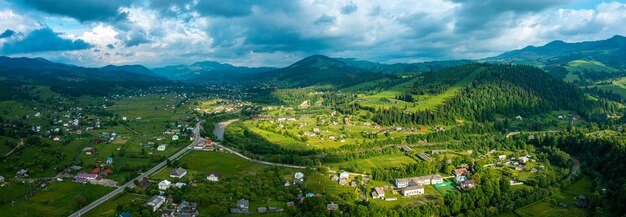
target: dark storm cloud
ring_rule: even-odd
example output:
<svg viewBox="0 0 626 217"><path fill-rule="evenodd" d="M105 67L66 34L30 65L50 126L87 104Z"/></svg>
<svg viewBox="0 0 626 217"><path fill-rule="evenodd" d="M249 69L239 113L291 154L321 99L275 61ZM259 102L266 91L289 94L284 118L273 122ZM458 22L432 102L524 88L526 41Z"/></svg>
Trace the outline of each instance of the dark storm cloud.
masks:
<svg viewBox="0 0 626 217"><path fill-rule="evenodd" d="M16 33L15 32L9 29L5 30L1 35L0 33L0 39L5 38L7 38L12 36Z"/></svg>
<svg viewBox="0 0 626 217"><path fill-rule="evenodd" d="M348 15L346 14L351 14L357 11L358 10L358 6L352 2L350 2L342 7L341 6L340 12L343 14Z"/></svg>
<svg viewBox="0 0 626 217"><path fill-rule="evenodd" d="M91 47L91 45L79 39L77 40L73 40L61 38L58 33L53 32L51 28L43 28L30 32L27 36L22 39L18 39L4 43L2 46L2 54L28 53L31 52L54 51L77 50L87 49Z"/></svg>
<svg viewBox="0 0 626 217"><path fill-rule="evenodd" d="M118 9L123 6L127 6L131 4L132 0L22 0L23 3L36 9L52 14L66 16L74 18L82 22L87 21L101 21L115 18L118 14Z"/></svg>
<svg viewBox="0 0 626 217"><path fill-rule="evenodd" d="M324 14L322 15L314 21L314 24L319 25L330 25L335 24L336 20L336 17L328 15L329 14Z"/></svg>
<svg viewBox="0 0 626 217"><path fill-rule="evenodd" d="M539 12L555 6L571 2L572 0L497 0L452 0L452 2L460 3L461 5L456 15L455 31L459 33L465 33L480 30L485 30L502 29L507 23L500 22L500 18L507 14L513 16L530 12Z"/></svg>

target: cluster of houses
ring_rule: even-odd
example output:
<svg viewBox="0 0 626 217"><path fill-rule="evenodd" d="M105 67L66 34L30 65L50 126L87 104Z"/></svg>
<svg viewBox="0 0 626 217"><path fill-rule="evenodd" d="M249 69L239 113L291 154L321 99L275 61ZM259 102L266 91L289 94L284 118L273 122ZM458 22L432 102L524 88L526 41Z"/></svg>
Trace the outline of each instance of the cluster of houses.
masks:
<svg viewBox="0 0 626 217"><path fill-rule="evenodd" d="M233 214L248 214L250 213L249 208L250 210L250 205L249 207L250 202L248 200L244 199L240 199L236 202L236 206L230 209L230 213ZM274 206L266 207L262 206L257 208L257 213L260 214L270 213L283 212L284 210L283 208Z"/></svg>
<svg viewBox="0 0 626 217"><path fill-rule="evenodd" d="M458 168L454 170L454 176L455 174L454 181L454 182L458 184L461 187L459 188L466 189L473 188L476 184L475 180L470 179L467 177L471 174L470 173L466 168Z"/></svg>
<svg viewBox="0 0 626 217"><path fill-rule="evenodd" d="M437 174L432 175L422 176L416 177L397 179L393 181L395 186L401 193L405 197L423 194L425 194L423 185L430 185L439 184L443 183L443 177Z"/></svg>
<svg viewBox="0 0 626 217"><path fill-rule="evenodd" d="M184 217L195 217L199 215L198 204L195 202L191 202L183 201L179 204L171 204L174 205L170 208L165 208L161 209L162 217L173 217L177 216ZM166 204L168 200L166 197L159 195L155 195L149 199L149 200L143 205L147 207L151 207L152 212L156 212L158 210Z"/></svg>
<svg viewBox="0 0 626 217"><path fill-rule="evenodd" d="M522 156L517 158L515 157L510 157L510 160L503 163L504 165L509 165L515 167L516 172L517 171L524 171L526 164L531 160L532 156L530 155L525 155L527 156ZM506 155L499 155L498 158L500 161L504 161L508 159ZM530 171L534 173L538 171L536 168L531 168ZM503 164L499 162L495 165L500 166Z"/></svg>
<svg viewBox="0 0 626 217"><path fill-rule="evenodd" d="M191 148L194 150L203 151L213 151L214 149L214 142L211 140L203 139Z"/></svg>

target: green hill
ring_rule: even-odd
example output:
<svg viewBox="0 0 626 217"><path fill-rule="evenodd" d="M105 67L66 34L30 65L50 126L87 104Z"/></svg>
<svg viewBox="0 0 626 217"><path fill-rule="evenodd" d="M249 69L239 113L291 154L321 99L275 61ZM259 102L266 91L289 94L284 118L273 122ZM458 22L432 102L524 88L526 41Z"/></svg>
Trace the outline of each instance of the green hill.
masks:
<svg viewBox="0 0 626 217"><path fill-rule="evenodd" d="M590 101L580 89L548 74L541 69L529 66L512 65L471 64L430 73L426 73L415 79L392 87L387 90L397 94L394 100L390 100L383 106L376 107L366 99L356 102L374 113L374 119L377 123L386 124L418 124L453 123L458 120L483 121L495 121L497 117L504 117L513 118L519 115L523 117L548 113L552 111L567 110L588 117L592 113L605 112L615 108L602 104L606 101ZM423 107L426 109L411 109ZM403 100L405 103L396 103ZM406 110L414 110L407 113Z"/></svg>
<svg viewBox="0 0 626 217"><path fill-rule="evenodd" d="M344 87L361 83L385 77L382 74L369 72L369 71L352 67L340 60L320 55L314 55L303 59L287 67L260 74L255 78L259 79L281 83L289 87L302 87L318 85L332 85L338 87Z"/></svg>

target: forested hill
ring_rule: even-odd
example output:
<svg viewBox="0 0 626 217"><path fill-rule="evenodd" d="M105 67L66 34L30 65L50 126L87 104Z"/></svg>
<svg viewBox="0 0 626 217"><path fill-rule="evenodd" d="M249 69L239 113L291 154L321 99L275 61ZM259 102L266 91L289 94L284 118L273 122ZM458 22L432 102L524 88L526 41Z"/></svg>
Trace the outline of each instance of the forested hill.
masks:
<svg viewBox="0 0 626 217"><path fill-rule="evenodd" d="M586 85L598 81L626 76L626 37L617 35L613 37L605 40L570 43L561 41L553 41L543 46L528 46L522 49L506 52L498 56L486 59L486 61L498 63L504 63L527 64L542 67L551 74L568 82L582 85Z"/></svg>
<svg viewBox="0 0 626 217"><path fill-rule="evenodd" d="M291 87L303 87L315 85L332 85L342 87L361 83L383 77L384 75L377 73L373 73L365 70L352 67L340 60L320 55L314 55L303 59L287 67L261 74L256 78L275 82L279 82Z"/></svg>
<svg viewBox="0 0 626 217"><path fill-rule="evenodd" d="M473 76L471 82L435 109L415 112L405 112L396 106L389 109L370 109L374 114L374 121L383 124L418 124L453 123L458 120L467 120L485 122L494 122L498 116L512 119L518 115L524 117L559 110L566 110L573 111L585 117L590 117L594 114L601 118L603 113L605 119L607 112L616 110L612 103L605 101L594 101L587 99L581 90L554 77L535 67L518 65L472 64L424 74L424 79L430 82L418 83L407 92L423 89L429 90L435 94L443 91L435 88L440 86L448 87L458 80L453 78Z"/></svg>
<svg viewBox="0 0 626 217"><path fill-rule="evenodd" d="M0 83L4 92L0 95L0 99L14 99L22 93L24 85L33 85L48 86L54 91L58 93L75 96L86 95L107 95L118 92L169 83L165 78L151 75L137 73L121 69L114 69L110 67L108 69L90 68L81 67L56 63L40 58L20 58L0 57Z"/></svg>

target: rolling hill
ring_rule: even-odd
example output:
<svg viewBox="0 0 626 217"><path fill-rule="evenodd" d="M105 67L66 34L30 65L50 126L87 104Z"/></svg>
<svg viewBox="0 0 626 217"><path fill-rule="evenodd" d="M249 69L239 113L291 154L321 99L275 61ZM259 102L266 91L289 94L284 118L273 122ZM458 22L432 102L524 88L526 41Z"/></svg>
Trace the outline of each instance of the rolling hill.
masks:
<svg viewBox="0 0 626 217"><path fill-rule="evenodd" d="M281 83L289 87L303 87L317 85L330 85L338 87L343 87L374 80L385 76L384 75L353 67L340 60L321 55L314 55L303 59L287 67L260 74L255 78L269 81Z"/></svg>
<svg viewBox="0 0 626 217"><path fill-rule="evenodd" d="M14 87L12 90L16 90L22 85L37 85L48 86L56 92L71 95L105 95L110 94L114 91L119 91L131 88L138 88L162 84L168 81L158 76L126 71L124 66L118 70L109 67L104 70L97 68L88 68L56 63L40 58L22 58L0 57L0 80L4 85Z"/></svg>
<svg viewBox="0 0 626 217"><path fill-rule="evenodd" d="M174 80L197 82L228 81L238 81L245 80L250 76L264 72L265 72L275 69L268 67L259 67L259 68L235 66L228 64L211 61L204 61L202 62L197 62L190 65L174 65L156 68L152 69L152 71L161 76Z"/></svg>
<svg viewBox="0 0 626 217"><path fill-rule="evenodd" d="M490 62L503 63L511 63L532 65L542 67L555 76L563 79L568 82L580 84L621 77L626 75L626 43L626 37L617 35L606 40L571 43L560 41L553 41L543 46L528 46L522 49L506 52L498 56L485 59Z"/></svg>

